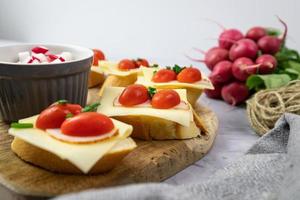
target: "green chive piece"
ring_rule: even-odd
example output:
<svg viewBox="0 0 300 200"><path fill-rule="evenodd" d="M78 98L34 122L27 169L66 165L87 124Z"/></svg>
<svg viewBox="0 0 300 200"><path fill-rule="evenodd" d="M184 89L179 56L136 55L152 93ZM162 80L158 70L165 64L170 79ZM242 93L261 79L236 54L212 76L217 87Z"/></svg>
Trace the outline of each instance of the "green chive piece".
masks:
<svg viewBox="0 0 300 200"><path fill-rule="evenodd" d="M71 113L68 113L65 118L67 119L72 117L75 116Z"/></svg>
<svg viewBox="0 0 300 200"><path fill-rule="evenodd" d="M63 99L64 100L58 100L57 103L60 104L64 104L68 103L68 101Z"/></svg>
<svg viewBox="0 0 300 200"><path fill-rule="evenodd" d="M24 128L33 128L33 124L31 123L20 123L14 122L16 123L11 123L11 127L14 128L21 128L19 129Z"/></svg>
<svg viewBox="0 0 300 200"><path fill-rule="evenodd" d="M148 92L151 98L155 95L157 91L156 88L150 87L148 87Z"/></svg>
<svg viewBox="0 0 300 200"><path fill-rule="evenodd" d="M149 67L153 68L158 68L160 66L158 64L154 64Z"/></svg>
<svg viewBox="0 0 300 200"><path fill-rule="evenodd" d="M95 111L100 104L101 103L94 103L92 104L87 106L82 109L82 112L86 112Z"/></svg>

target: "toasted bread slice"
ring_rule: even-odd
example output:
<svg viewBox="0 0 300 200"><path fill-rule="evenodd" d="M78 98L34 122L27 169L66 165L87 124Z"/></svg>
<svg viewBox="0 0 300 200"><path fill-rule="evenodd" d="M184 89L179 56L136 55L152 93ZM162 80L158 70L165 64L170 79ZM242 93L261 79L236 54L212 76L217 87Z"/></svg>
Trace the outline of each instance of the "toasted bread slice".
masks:
<svg viewBox="0 0 300 200"><path fill-rule="evenodd" d="M99 96L102 96L103 92L106 87L125 87L127 86L135 83L137 79L137 74L131 74L127 76L126 76L108 75L108 76L104 82L99 92Z"/></svg>
<svg viewBox="0 0 300 200"><path fill-rule="evenodd" d="M146 140L156 139L156 140L179 139L187 139L191 138L196 137L200 134L200 130L193 121L191 122L189 127L183 126L175 122L168 120L151 116L117 116L112 118L114 118L120 121L124 122L133 126L133 131L130 137Z"/></svg>
<svg viewBox="0 0 300 200"><path fill-rule="evenodd" d="M105 79L105 75L103 74L97 73L93 71L90 71L89 74L88 83L88 87L90 88L94 87L103 83Z"/></svg>
<svg viewBox="0 0 300 200"><path fill-rule="evenodd" d="M30 144L21 139L15 137L11 145L12 151L16 153L21 159L25 161L50 171L62 173L73 174L85 174L70 162L68 160L64 160L52 153ZM97 162L87 174L94 174L103 173L108 171L112 169L119 164L122 159L133 150L136 146L135 142L130 138L126 138L120 142L115 146L104 156Z"/></svg>

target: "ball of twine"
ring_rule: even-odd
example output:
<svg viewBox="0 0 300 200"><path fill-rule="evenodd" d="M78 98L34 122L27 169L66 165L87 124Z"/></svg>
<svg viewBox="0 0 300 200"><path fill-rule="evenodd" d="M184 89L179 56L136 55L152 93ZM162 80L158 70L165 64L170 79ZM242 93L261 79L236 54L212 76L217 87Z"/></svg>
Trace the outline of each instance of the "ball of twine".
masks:
<svg viewBox="0 0 300 200"><path fill-rule="evenodd" d="M288 85L277 89L270 89L262 90L256 93L251 99L247 101L247 112L248 118L252 127L258 135L262 135L269 131L269 130L273 128L276 122L281 116L285 112L289 113L300 114L300 80L290 82Z"/></svg>

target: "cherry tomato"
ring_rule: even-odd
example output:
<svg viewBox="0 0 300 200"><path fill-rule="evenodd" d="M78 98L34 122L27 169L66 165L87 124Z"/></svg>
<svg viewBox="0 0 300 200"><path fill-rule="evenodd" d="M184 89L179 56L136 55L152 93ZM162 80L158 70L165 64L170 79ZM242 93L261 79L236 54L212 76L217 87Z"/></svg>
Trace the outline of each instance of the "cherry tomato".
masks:
<svg viewBox="0 0 300 200"><path fill-rule="evenodd" d="M62 125L61 126L61 130L63 134L67 135L80 137L93 136L97 136L102 135L111 131L114 127L112 120L108 117L102 114L95 112L85 112L77 115L64 121Z"/></svg>
<svg viewBox="0 0 300 200"><path fill-rule="evenodd" d="M177 79L179 82L192 83L199 81L202 79L200 70L196 68L192 67L191 67L183 69L177 76Z"/></svg>
<svg viewBox="0 0 300 200"><path fill-rule="evenodd" d="M66 115L72 113L70 114L76 115L81 112L82 108L80 105L76 104L54 104L42 111L37 119L36 123L36 127L41 129L56 128L60 128L61 125L66 118Z"/></svg>
<svg viewBox="0 0 300 200"><path fill-rule="evenodd" d="M93 49L94 54L93 63L94 66L98 66L98 64L99 60L105 60L105 56L103 52L101 50L97 49Z"/></svg>
<svg viewBox="0 0 300 200"><path fill-rule="evenodd" d="M130 107L131 106L137 105L146 102L149 98L149 96L147 88L144 86L139 84L135 84L126 87L121 94L119 98L119 102L124 106Z"/></svg>
<svg viewBox="0 0 300 200"><path fill-rule="evenodd" d="M138 58L136 61L137 66L139 67L144 66L145 67L149 67L149 64L147 60L142 58Z"/></svg>
<svg viewBox="0 0 300 200"><path fill-rule="evenodd" d="M174 107L180 103L180 97L176 91L169 89L165 89L167 90L161 90L156 93L152 98L152 99L151 103L154 108L163 109L168 109Z"/></svg>
<svg viewBox="0 0 300 200"><path fill-rule="evenodd" d="M120 61L118 65L118 68L121 70L128 70L137 68L137 67L134 61L128 59L124 59Z"/></svg>
<svg viewBox="0 0 300 200"><path fill-rule="evenodd" d="M166 69L162 69L158 71L157 71L152 78L153 83L154 82L159 82L157 83L163 82L167 82L171 81L176 80L176 73L172 70Z"/></svg>

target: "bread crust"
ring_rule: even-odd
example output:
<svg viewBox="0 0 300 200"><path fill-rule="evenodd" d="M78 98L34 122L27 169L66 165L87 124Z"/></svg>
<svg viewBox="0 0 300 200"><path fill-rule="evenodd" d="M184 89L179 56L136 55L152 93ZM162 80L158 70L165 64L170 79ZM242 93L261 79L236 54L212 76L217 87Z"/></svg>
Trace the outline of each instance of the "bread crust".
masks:
<svg viewBox="0 0 300 200"><path fill-rule="evenodd" d="M125 123L129 124L133 126L133 131L130 137L145 140L150 140L154 139L158 140L179 139L187 139L191 138L196 137L200 134L200 129L196 126L195 122L191 122L190 127L185 127L177 123L172 121L151 116L116 116L112 118L114 118Z"/></svg>
<svg viewBox="0 0 300 200"><path fill-rule="evenodd" d="M35 165L53 172L63 173L70 174L84 174L83 172L70 162L68 160L64 160L52 153L30 144L16 137L15 137L11 145L11 148L14 153L23 160L30 163ZM122 151L118 151L104 155L92 168L87 174L97 174L106 172L112 169L119 164L122 159L129 153L134 149L127 149Z"/></svg>
<svg viewBox="0 0 300 200"><path fill-rule="evenodd" d="M103 83L105 79L105 75L103 74L97 73L93 71L90 71L89 74L88 83L88 87L91 88Z"/></svg>

